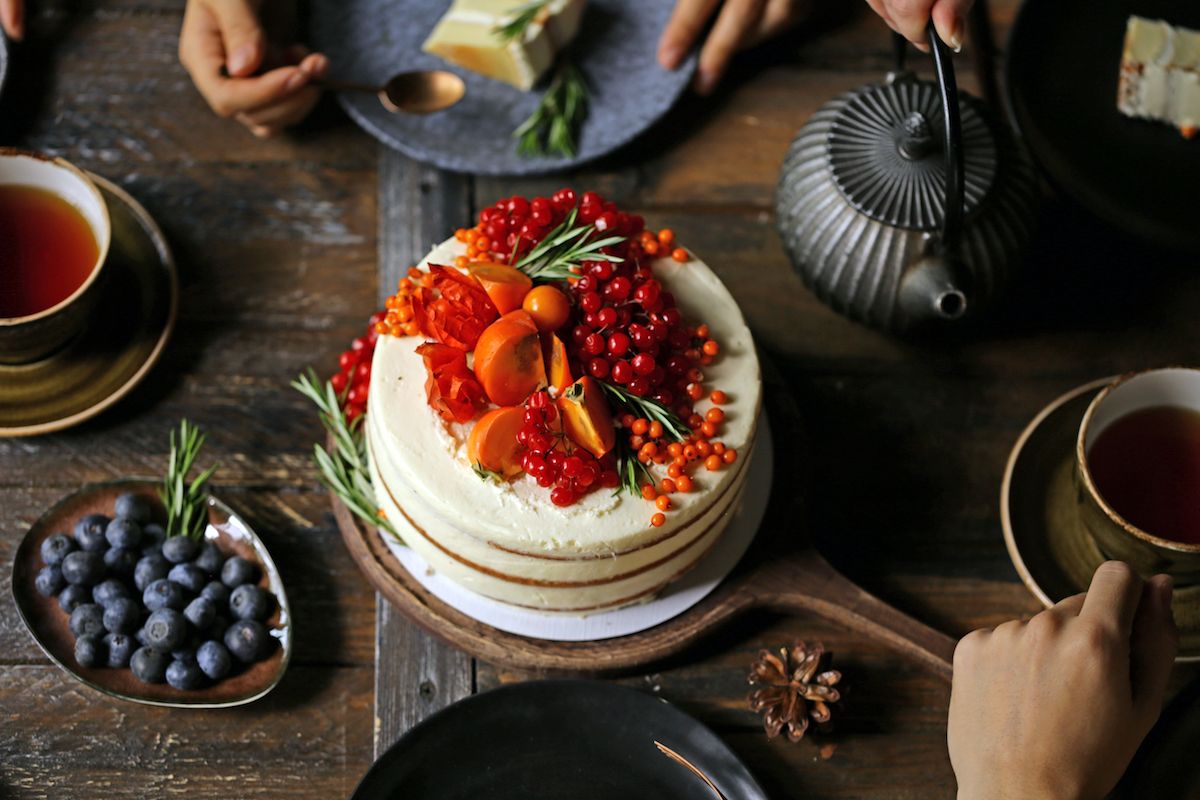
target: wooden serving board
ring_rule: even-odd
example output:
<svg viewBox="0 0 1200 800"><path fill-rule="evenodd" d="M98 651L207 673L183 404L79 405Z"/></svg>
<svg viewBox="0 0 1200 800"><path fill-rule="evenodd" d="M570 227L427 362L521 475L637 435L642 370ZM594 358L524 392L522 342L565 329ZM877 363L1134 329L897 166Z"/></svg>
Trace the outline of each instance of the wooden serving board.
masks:
<svg viewBox="0 0 1200 800"><path fill-rule="evenodd" d="M802 493L781 488L805 484L784 458L776 460L775 487L761 529L741 562L712 593L682 614L662 624L634 634L590 642L566 642L534 639L502 631L469 617L431 594L401 565L373 526L366 525L333 495L333 510L348 550L366 577L398 610L427 631L478 658L512 668L549 670L601 675L627 671L679 653L720 626L755 608L789 612L805 611L884 643L949 682L956 640L929 627L871 595L834 569L803 533ZM764 362L764 396L770 415L777 453L794 451L803 434L790 392L768 362Z"/></svg>

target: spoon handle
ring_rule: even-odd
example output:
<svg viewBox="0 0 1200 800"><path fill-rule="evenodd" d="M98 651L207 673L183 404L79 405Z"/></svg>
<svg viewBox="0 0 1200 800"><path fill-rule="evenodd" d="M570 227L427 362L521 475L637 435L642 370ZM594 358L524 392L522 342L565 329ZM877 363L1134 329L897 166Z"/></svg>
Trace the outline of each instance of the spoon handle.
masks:
<svg viewBox="0 0 1200 800"><path fill-rule="evenodd" d="M381 87L375 86L369 84L350 82L321 78L310 81L310 85L315 85L327 89L335 91L363 92L373 94L377 94L382 91Z"/></svg>

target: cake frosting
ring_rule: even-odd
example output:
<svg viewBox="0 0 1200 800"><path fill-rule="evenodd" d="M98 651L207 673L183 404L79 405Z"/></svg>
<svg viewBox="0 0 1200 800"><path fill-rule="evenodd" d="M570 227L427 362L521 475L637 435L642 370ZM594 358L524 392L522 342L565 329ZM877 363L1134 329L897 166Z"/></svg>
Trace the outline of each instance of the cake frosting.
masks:
<svg viewBox="0 0 1200 800"><path fill-rule="evenodd" d="M556 507L538 484L524 474L508 481L476 473L466 455L466 441L474 422L446 422L430 407L425 394L426 367L416 349L422 338L381 336L373 358L366 430L371 473L377 501L402 538L438 573L489 598L520 606L556 612L583 613L645 600L691 568L719 538L738 506L755 440L761 401L761 380L752 338L738 307L724 285L704 263L694 257L683 263L661 258L653 263L654 276L673 294L686 319L705 322L722 346L721 356L704 369L707 383L728 393L721 439L743 456L727 470L697 472L693 492L672 494L672 511L660 527L648 525L650 505L640 497L604 490L592 492L570 506ZM451 239L438 246L418 265L451 264L467 250L464 243ZM695 405L702 414L710 404L706 398Z"/></svg>

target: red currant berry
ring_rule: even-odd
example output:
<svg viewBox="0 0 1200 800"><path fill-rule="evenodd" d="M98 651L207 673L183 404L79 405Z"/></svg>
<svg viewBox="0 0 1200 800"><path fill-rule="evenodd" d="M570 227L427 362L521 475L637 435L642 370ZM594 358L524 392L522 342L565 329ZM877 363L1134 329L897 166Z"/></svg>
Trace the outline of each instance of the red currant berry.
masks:
<svg viewBox="0 0 1200 800"><path fill-rule="evenodd" d="M516 220L521 221L528 216L530 209L530 204L525 198L518 196L514 196L508 200L506 204L508 214Z"/></svg>
<svg viewBox="0 0 1200 800"><path fill-rule="evenodd" d="M582 344L593 331L591 327L584 325L579 325L574 328L572 332L572 340L578 344Z"/></svg>
<svg viewBox="0 0 1200 800"><path fill-rule="evenodd" d="M593 333L585 339L583 346L583 350L590 355L596 356L604 352L606 344L605 339L600 333Z"/></svg>
<svg viewBox="0 0 1200 800"><path fill-rule="evenodd" d="M339 366L341 370L348 371L359 362L359 354L355 351L349 350L343 352L339 357Z"/></svg>
<svg viewBox="0 0 1200 800"><path fill-rule="evenodd" d="M595 278L589 275L581 275L576 281L574 288L577 293L583 293L596 291L598 284Z"/></svg>
<svg viewBox="0 0 1200 800"><path fill-rule="evenodd" d="M629 328L629 335L635 346L642 350L647 350L655 345L655 340L649 329L641 324L632 324Z"/></svg>
<svg viewBox="0 0 1200 800"><path fill-rule="evenodd" d="M583 294L580 298L580 308L586 313L593 313L597 311L601 308L603 302L601 296L594 291L590 291Z"/></svg>
<svg viewBox="0 0 1200 800"><path fill-rule="evenodd" d="M592 358L588 363L588 371L591 376L598 380L602 380L608 376L611 368L609 362L603 358Z"/></svg>
<svg viewBox="0 0 1200 800"><path fill-rule="evenodd" d="M607 261L590 262L591 266L589 270L590 274L599 281L605 281L613 277L615 270L613 264Z"/></svg>
<svg viewBox="0 0 1200 800"><path fill-rule="evenodd" d="M610 307L600 308L596 315L598 326L606 328L617 324L619 319L618 315L616 310Z"/></svg>
<svg viewBox="0 0 1200 800"><path fill-rule="evenodd" d="M339 372L331 377L330 381L335 392L339 394L344 390L347 384L348 380L347 374L343 372Z"/></svg>
<svg viewBox="0 0 1200 800"><path fill-rule="evenodd" d="M654 358L650 355L646 353L639 353L632 358L631 363L632 368L638 375L647 376L651 374L656 368L656 364Z"/></svg>
<svg viewBox="0 0 1200 800"><path fill-rule="evenodd" d="M619 220L616 214L610 211L604 211L595 221L594 225L598 231L610 233L615 231L619 224Z"/></svg>
<svg viewBox="0 0 1200 800"><path fill-rule="evenodd" d="M650 390L649 381L643 376L638 376L629 381L627 387L629 392L634 395L640 397L646 395Z"/></svg>
<svg viewBox="0 0 1200 800"><path fill-rule="evenodd" d="M607 343L607 350L613 356L618 358L625 355L629 347L630 341L629 336L620 331L615 331L608 336Z"/></svg>
<svg viewBox="0 0 1200 800"><path fill-rule="evenodd" d="M611 365L611 374L613 381L619 384L628 384L633 378L633 369L629 362L623 359L618 359Z"/></svg>
<svg viewBox="0 0 1200 800"><path fill-rule="evenodd" d="M617 276L610 280L604 287L604 293L605 297L618 302L624 301L628 297L632 287L630 280L623 276Z"/></svg>
<svg viewBox="0 0 1200 800"><path fill-rule="evenodd" d="M551 500L556 506L563 507L572 505L576 500L576 495L570 489L560 486L551 491Z"/></svg>

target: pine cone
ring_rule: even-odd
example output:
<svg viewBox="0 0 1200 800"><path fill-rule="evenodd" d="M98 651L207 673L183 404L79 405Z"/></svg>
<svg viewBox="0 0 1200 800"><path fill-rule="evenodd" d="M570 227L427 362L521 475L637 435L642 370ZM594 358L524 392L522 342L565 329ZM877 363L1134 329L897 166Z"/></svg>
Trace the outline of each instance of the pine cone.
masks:
<svg viewBox="0 0 1200 800"><path fill-rule="evenodd" d="M808 727L810 718L817 723L827 723L831 717L830 704L838 701L841 695L834 687L841 679L841 673L835 670L818 671L824 662L829 660L821 643L808 644L797 642L790 648L780 648L778 655L767 650L760 651L758 659L753 663L748 679L749 683L759 685L749 696L750 709L763 715L763 723L768 739L773 739L786 727L788 739L794 742L802 739Z"/></svg>

